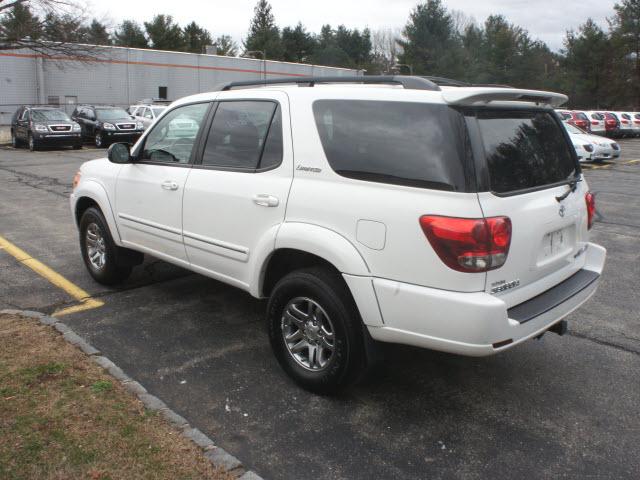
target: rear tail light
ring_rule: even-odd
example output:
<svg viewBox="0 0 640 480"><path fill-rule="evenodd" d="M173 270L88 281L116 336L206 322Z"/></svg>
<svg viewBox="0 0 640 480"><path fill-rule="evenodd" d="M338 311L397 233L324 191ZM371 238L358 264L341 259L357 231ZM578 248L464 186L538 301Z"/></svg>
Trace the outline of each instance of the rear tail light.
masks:
<svg viewBox="0 0 640 480"><path fill-rule="evenodd" d="M595 213L595 197L592 192L587 192L585 196L587 211L588 229L592 229Z"/></svg>
<svg viewBox="0 0 640 480"><path fill-rule="evenodd" d="M499 268L505 263L510 245L512 229L511 220L507 217L497 217L474 219L425 215L420 218L420 225L429 242L442 261L449 267L459 272L483 272Z"/></svg>
<svg viewBox="0 0 640 480"><path fill-rule="evenodd" d="M598 126L599 124L599 122L597 121L591 121L591 124L594 126Z"/></svg>

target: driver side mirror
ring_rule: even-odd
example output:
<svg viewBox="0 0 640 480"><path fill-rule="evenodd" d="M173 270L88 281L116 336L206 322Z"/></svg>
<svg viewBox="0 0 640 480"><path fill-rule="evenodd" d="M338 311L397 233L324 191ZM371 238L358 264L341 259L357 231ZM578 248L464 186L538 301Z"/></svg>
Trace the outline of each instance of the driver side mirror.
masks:
<svg viewBox="0 0 640 480"><path fill-rule="evenodd" d="M131 162L131 157L128 145L123 143L113 143L108 149L108 158L110 162L117 164L125 164Z"/></svg>

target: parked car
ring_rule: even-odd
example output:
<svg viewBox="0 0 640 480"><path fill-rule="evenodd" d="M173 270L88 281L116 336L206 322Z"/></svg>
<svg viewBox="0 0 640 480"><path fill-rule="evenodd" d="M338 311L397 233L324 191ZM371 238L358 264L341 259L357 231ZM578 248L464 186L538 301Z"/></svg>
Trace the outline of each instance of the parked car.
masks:
<svg viewBox="0 0 640 480"><path fill-rule="evenodd" d="M78 228L82 257L92 278L105 285L118 284L148 254L248 291L253 297L268 298L266 321L273 351L284 370L303 387L324 394L355 381L376 358L377 341L399 343L471 356L493 355L549 331L561 334L566 330L566 317L595 293L605 260L606 249L588 241L596 207L564 127L551 108L567 101L564 95L511 88L445 87L420 77L361 77L287 79L229 84L220 91L188 97L174 103L131 149L121 144L111 145L107 158L84 163L75 178L69 205ZM198 129L177 139L171 126L177 119L194 121Z"/></svg>
<svg viewBox="0 0 640 480"><path fill-rule="evenodd" d="M621 136L620 129L620 123L618 118L610 112L597 112L604 116L605 122L605 132L606 136L612 138L616 138Z"/></svg>
<svg viewBox="0 0 640 480"><path fill-rule="evenodd" d="M80 124L84 138L92 140L97 148L103 148L114 142L123 142L133 144L141 135L144 129L142 122L137 121L122 108L106 106L83 105L76 108L71 117Z"/></svg>
<svg viewBox="0 0 640 480"><path fill-rule="evenodd" d="M583 113L587 116L590 122L590 129L591 133L599 135L606 135L606 130L605 117L602 113L595 111L587 111Z"/></svg>
<svg viewBox="0 0 640 480"><path fill-rule="evenodd" d="M622 112L608 112L615 117L618 123L618 131L616 135L620 137L631 136L635 134L631 121L630 117L626 114Z"/></svg>
<svg viewBox="0 0 640 480"><path fill-rule="evenodd" d="M142 122L143 126L145 130L156 120L167 107L166 106L152 105L138 105L132 110L131 114L136 120Z"/></svg>
<svg viewBox="0 0 640 480"><path fill-rule="evenodd" d="M572 125L565 123L565 127L571 138L580 161L583 162L590 161L599 162L620 157L620 146L614 141L610 139L590 134Z"/></svg>
<svg viewBox="0 0 640 480"><path fill-rule="evenodd" d="M590 131L590 120L584 112L573 111L567 110L555 110L560 116L562 120L568 123L576 126L586 131Z"/></svg>
<svg viewBox="0 0 640 480"><path fill-rule="evenodd" d="M70 146L76 149L82 148L82 139L80 133L80 126L75 122L63 111L54 107L32 106L20 106L13 115L11 125L11 138L13 147L17 148L24 144L33 151L41 147L62 146Z"/></svg>
<svg viewBox="0 0 640 480"><path fill-rule="evenodd" d="M640 120L636 119L635 116L634 112L623 112L622 114L623 118L627 119L630 123L633 137L634 136L640 136Z"/></svg>

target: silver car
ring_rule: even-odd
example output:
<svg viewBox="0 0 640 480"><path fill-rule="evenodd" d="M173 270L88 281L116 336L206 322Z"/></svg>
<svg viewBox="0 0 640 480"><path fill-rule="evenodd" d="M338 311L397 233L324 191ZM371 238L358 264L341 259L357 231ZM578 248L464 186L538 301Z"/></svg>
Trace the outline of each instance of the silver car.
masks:
<svg viewBox="0 0 640 480"><path fill-rule="evenodd" d="M131 113L137 120L142 122L145 130L156 120L167 107L160 105L138 105L132 108Z"/></svg>

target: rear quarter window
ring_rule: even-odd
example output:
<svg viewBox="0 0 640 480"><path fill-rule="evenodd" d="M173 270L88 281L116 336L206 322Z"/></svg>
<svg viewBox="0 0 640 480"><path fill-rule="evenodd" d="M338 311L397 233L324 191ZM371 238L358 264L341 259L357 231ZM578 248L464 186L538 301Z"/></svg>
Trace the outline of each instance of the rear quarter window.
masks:
<svg viewBox="0 0 640 480"><path fill-rule="evenodd" d="M449 191L468 191L469 182L467 178L464 157L465 148L464 123L462 115L445 105L404 102L350 100L316 100L313 105L315 121L326 157L332 169L341 176L359 180Z"/></svg>
<svg viewBox="0 0 640 480"><path fill-rule="evenodd" d="M522 190L535 189L565 181L577 174L577 166L571 151L572 146L567 141L561 126L549 112L539 111L519 111L481 110L476 113L484 148L491 190L499 194L507 194Z"/></svg>

